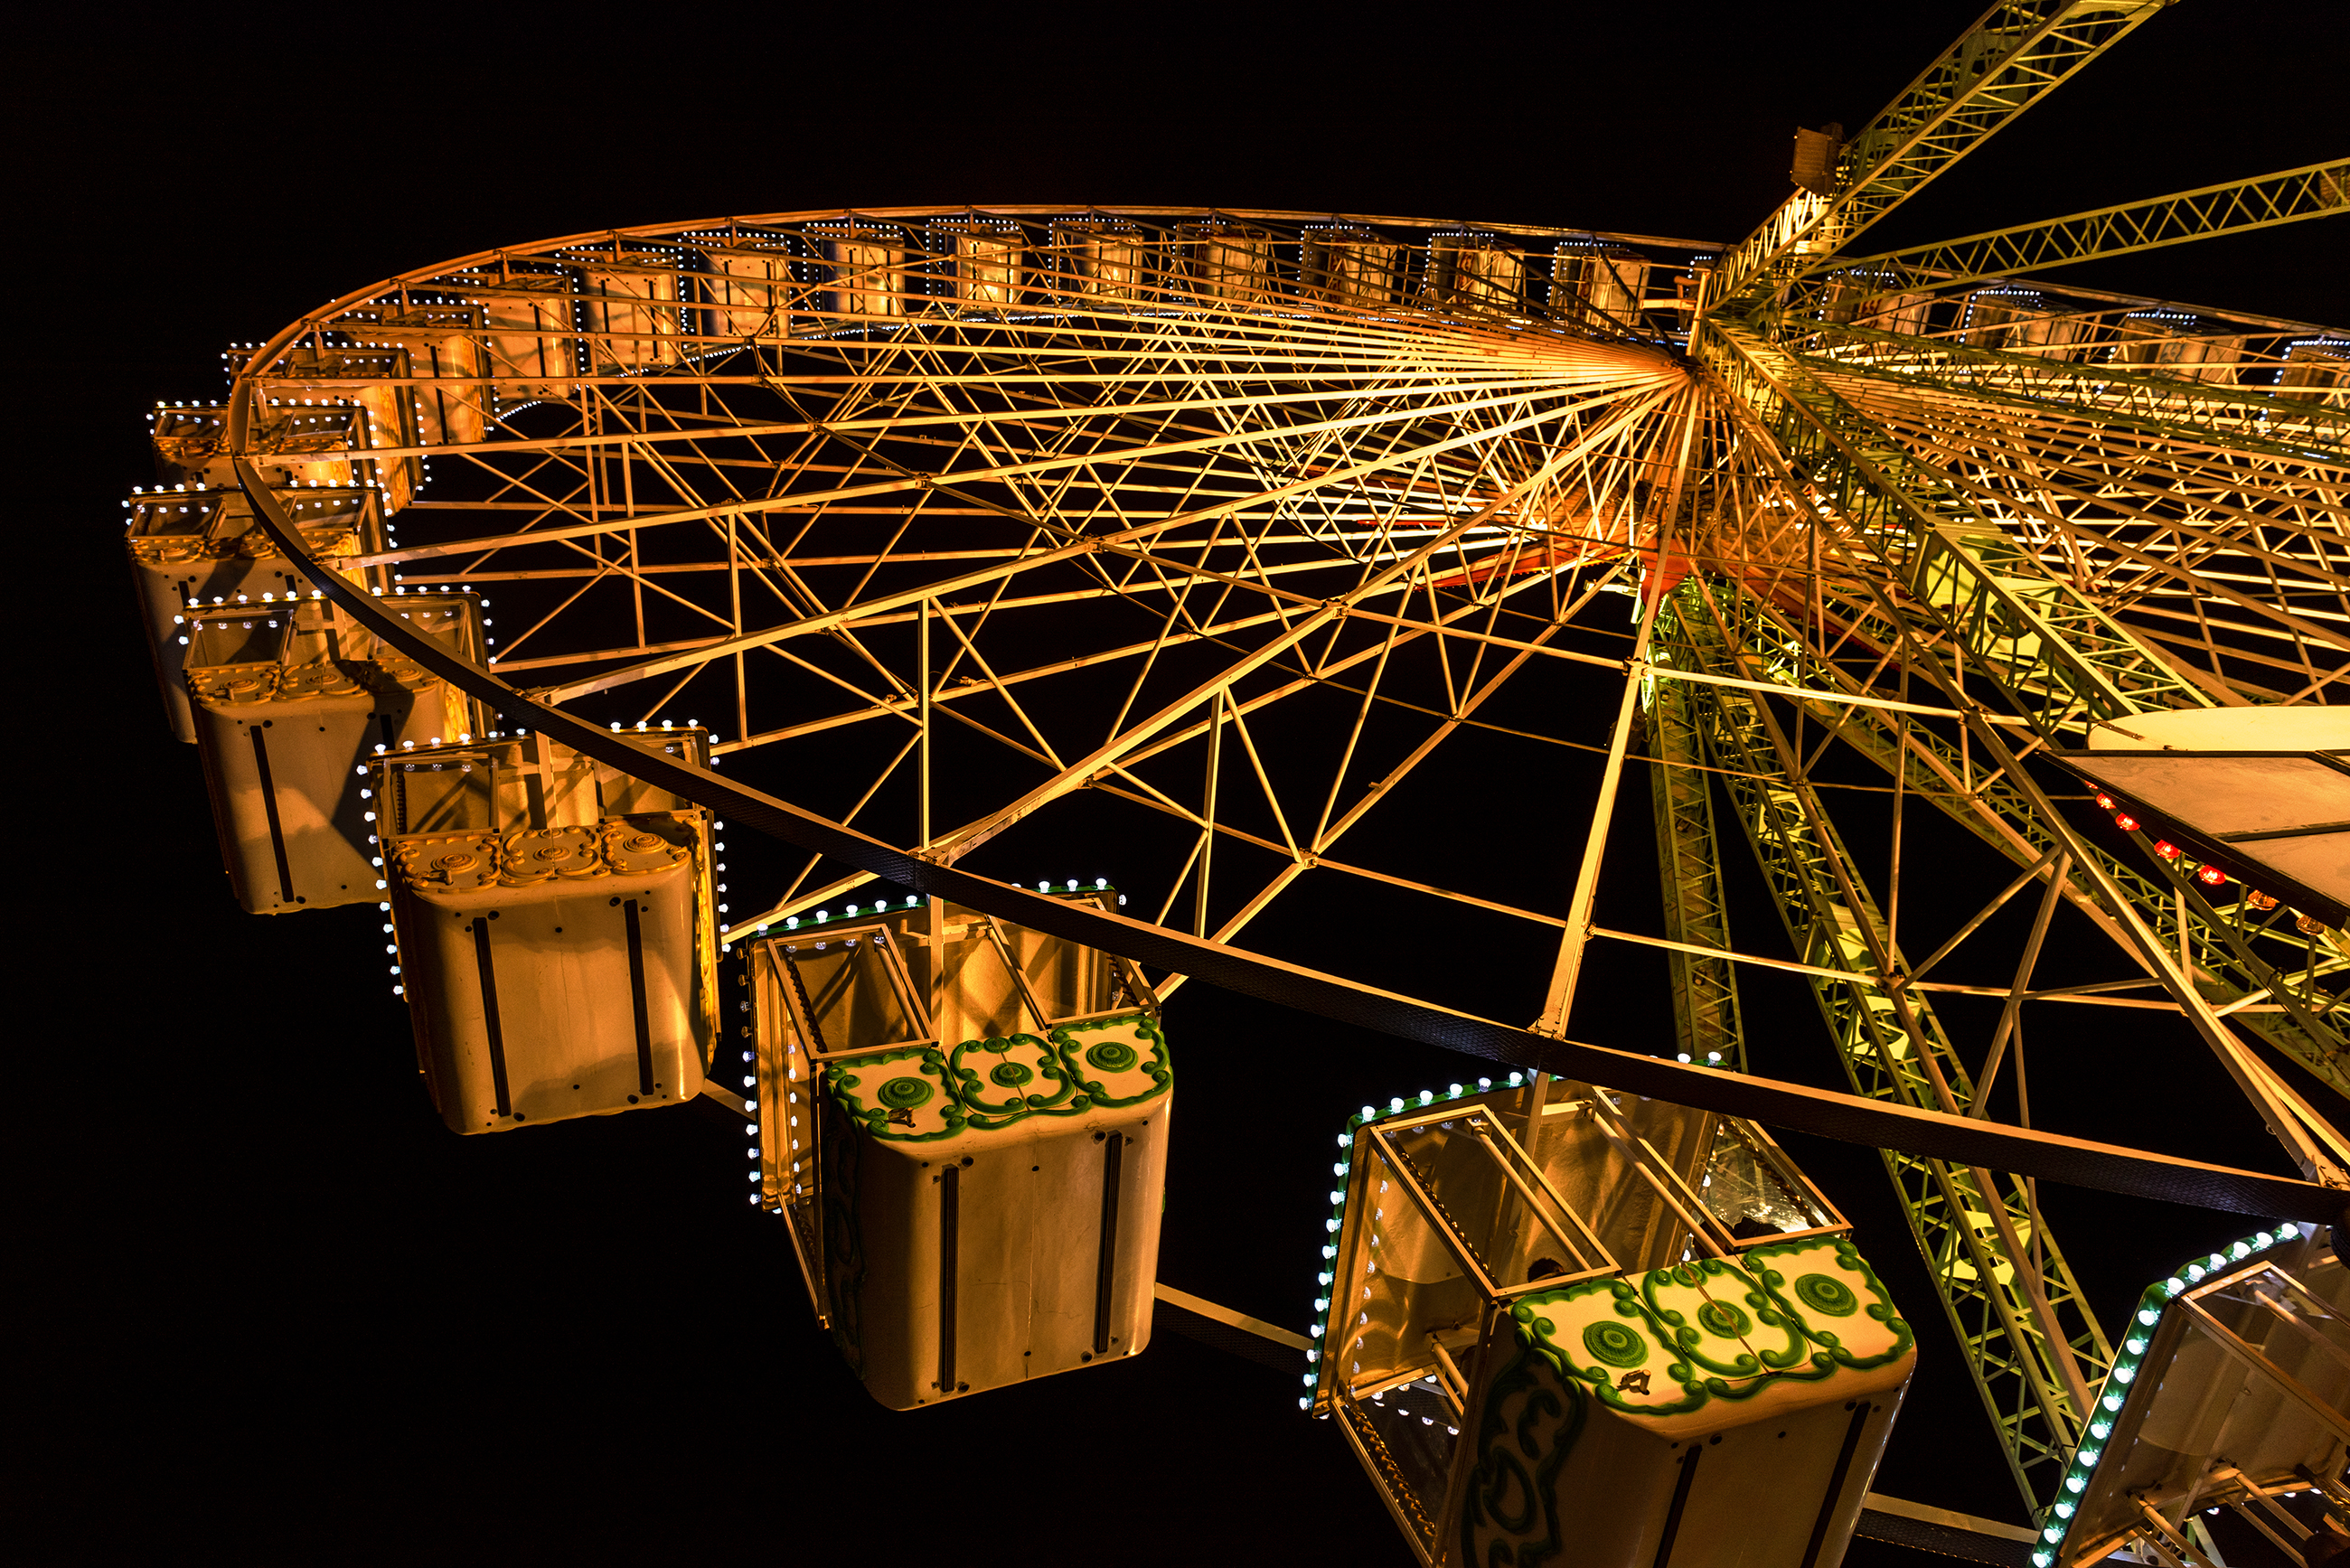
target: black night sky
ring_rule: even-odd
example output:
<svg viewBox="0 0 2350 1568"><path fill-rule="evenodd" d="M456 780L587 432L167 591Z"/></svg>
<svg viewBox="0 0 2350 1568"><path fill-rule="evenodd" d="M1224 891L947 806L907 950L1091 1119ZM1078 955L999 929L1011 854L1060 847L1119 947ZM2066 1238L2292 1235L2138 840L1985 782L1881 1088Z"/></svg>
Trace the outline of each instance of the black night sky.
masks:
<svg viewBox="0 0 2350 1568"><path fill-rule="evenodd" d="M1734 242L1782 198L1794 126L1864 122L1975 16L1971 2L1637 7L1567 3L1534 7L976 7L948 20L912 7L280 11L267 26L223 10L65 12L9 71L16 318L29 328L14 440L36 643L19 689L49 772L20 782L18 835L58 851L19 937L13 1124L5 1554L22 1564L598 1563L1410 1561L1338 1433L1295 1412L1295 1380L1166 1332L1136 1361L906 1416L873 1406L819 1335L780 1235L742 1200L741 1125L708 1103L494 1138L449 1136L418 1086L403 1009L388 993L370 908L270 919L242 915L222 879L194 751L167 738L123 577L118 501L150 479L142 410L222 389L219 352L381 275L486 247L628 223L840 206L970 202L1169 202L1518 221ZM1985 229L2338 156L2350 11L2321 0L2188 0L2145 26L1885 225L1886 245ZM1170 1003L1166 1026L1183 1069L1160 1275L1171 1284L1304 1329L1333 1135L1350 1106L1464 1075L1464 1061L1193 986ZM1921 1330L1920 1372L1877 1486L1898 1496L2021 1522L2020 1507L1872 1152L1788 1137ZM2036 1036L2061 1129L2267 1168L2283 1167L2190 1043L2099 1019ZM2318 322L2350 322L2340 219L2077 269L2080 283ZM2044 1199L2106 1321L2178 1257L2251 1230L2242 1219L2051 1189ZM1835 1071L1807 994L1742 975L1759 1070L1828 1085ZM1655 929L1646 805L1634 794L1610 851L1618 924ZM1779 952L1750 857L1731 839L1750 946ZM1951 907L2007 879L1952 845ZM1930 1561L1858 1542L1854 1565ZM1252 1092L1263 1060L1282 1063L1282 1099ZM1951 1015L1970 1055L1988 1020Z"/></svg>

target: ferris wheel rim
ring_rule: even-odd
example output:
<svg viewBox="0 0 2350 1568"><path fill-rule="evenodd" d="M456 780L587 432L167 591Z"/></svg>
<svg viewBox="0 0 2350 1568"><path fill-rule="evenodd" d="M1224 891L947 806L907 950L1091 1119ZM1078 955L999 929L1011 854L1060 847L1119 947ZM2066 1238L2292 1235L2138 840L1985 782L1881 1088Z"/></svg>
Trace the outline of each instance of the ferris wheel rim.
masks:
<svg viewBox="0 0 2350 1568"><path fill-rule="evenodd" d="M1088 215L1369 224L1434 231L1449 226L1542 238L1576 238L1717 254L1728 248L1723 243L1518 222L1379 215L1336 212L1174 205L1071 203L981 205L950 203L899 206L821 208L758 214L734 214L588 231L559 237L491 247L387 276L324 303L291 323L255 350L244 373L257 373L271 354L307 331L332 325L332 317L388 290L512 258L531 258L556 251L627 239L674 239L708 235L713 228L754 224L784 224L866 219L878 221L961 216L1047 217Z"/></svg>

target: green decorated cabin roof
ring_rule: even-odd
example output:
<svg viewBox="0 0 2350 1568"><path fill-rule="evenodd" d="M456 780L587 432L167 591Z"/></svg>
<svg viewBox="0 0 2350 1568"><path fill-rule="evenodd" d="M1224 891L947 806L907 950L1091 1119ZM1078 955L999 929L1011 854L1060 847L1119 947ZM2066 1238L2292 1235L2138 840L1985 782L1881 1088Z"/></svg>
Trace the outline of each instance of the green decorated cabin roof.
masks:
<svg viewBox="0 0 2350 1568"><path fill-rule="evenodd" d="M1149 1012L1138 1012L1055 1026L1045 1038L1024 1033L971 1040L951 1047L924 1044L893 1048L833 1061L823 1068L824 1085L855 1125L879 1141L901 1144L926 1144L1013 1128L1019 1124L1138 1107L1170 1094L1172 1071L1163 1032Z"/></svg>
<svg viewBox="0 0 2350 1568"><path fill-rule="evenodd" d="M1719 1401L1736 1405L1787 1385L1824 1383L1891 1366L1911 1353L1916 1340L1878 1278L1846 1236L1817 1236L1751 1247L1734 1259L1703 1258L1638 1274L1590 1280L1517 1299L1510 1308L1519 1338L1545 1355L1563 1376L1582 1380L1604 1406L1627 1416L1654 1419L1696 1416Z"/></svg>

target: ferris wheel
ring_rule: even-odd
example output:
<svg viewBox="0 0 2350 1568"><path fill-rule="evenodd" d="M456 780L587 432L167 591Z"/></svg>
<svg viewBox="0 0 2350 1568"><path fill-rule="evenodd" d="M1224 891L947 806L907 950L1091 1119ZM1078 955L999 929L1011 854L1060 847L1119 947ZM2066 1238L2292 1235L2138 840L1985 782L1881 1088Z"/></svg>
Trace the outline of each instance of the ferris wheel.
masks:
<svg viewBox="0 0 2350 1568"><path fill-rule="evenodd" d="M217 803L266 799L266 832L224 848L247 908L274 913L385 898L390 837L512 774L525 792L643 773L632 833L534 818L548 886L587 857L624 876L636 1024L611 1024L626 1105L711 1093L767 1116L763 1192L784 1204L798 1170L765 1063L732 1096L716 961L799 933L909 932L919 894L1117 955L1096 1012L1207 979L1537 1072L1877 1144L2007 1461L2055 1561L2097 1472L2104 1402L2149 1352L2093 1314L2035 1196L2041 1176L2255 1211L2265 1248L2339 1217L2349 1155L2324 1096L2350 1094L2342 1000L2350 720L2350 336L2324 327L2065 286L2050 270L2105 255L2343 212L2350 165L2337 161L1898 252L1869 253L1867 227L2160 7L2032 2L1999 5L1866 129L1798 138L1795 194L1741 245L1548 227L1201 208L911 208L784 214L582 234L430 266L340 297L240 355L226 401L154 413L161 485L131 497L131 546L175 727L279 694L351 729L315 774L254 705L210 769ZM2026 1041L2097 1016L2172 1029L2177 1067L2251 1104L2299 1182L2035 1133ZM1750 1077L1737 976L1752 965L1802 976L1849 1090L1831 1096ZM1959 838L2007 884L1958 922L1905 912L1904 830ZM1668 964L1675 1034L1610 1052L1575 1040L1626 953ZM1653 814L1663 914L1643 929L1602 921L1618 806ZM2267 1494L2200 1478L2097 1540L2197 1561L2188 1514L2212 1500L2259 1516ZM2108 940L2112 980L2050 989L2033 976L2059 918ZM479 886L494 832L430 862L451 901ZM659 1054L644 1021L672 992L702 1045ZM525 1121L504 1070L451 1125ZM1772 907L1733 910L1725 859L1752 852ZM489 968L490 929L468 903L442 945ZM1940 1022L1953 996L1998 1002L1987 1035ZM390 955L397 990L432 962L408 929ZM410 754L447 758L451 793L422 795ZM649 959L663 923L698 933L668 968ZM376 684L335 675L365 641ZM1440 1531L1397 1511L1429 1562Z"/></svg>

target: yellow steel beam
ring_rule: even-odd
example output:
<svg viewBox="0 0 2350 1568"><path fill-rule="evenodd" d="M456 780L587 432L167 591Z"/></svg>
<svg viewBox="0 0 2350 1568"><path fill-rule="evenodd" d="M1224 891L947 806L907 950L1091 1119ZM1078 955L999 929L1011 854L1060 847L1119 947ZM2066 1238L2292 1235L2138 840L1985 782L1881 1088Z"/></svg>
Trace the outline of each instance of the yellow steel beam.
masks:
<svg viewBox="0 0 2350 1568"><path fill-rule="evenodd" d="M1790 254L1832 253L1952 165L2158 10L2170 0L2006 0L1994 5L1843 148L1833 194L1797 191L1746 241L1724 255L1707 288L1708 306L1738 296Z"/></svg>
<svg viewBox="0 0 2350 1568"><path fill-rule="evenodd" d="M1881 292L1958 288L1981 281L2350 212L2350 160L2338 160L1861 258L1815 261L1800 268L1800 275L1814 276L1827 271L1861 277Z"/></svg>

